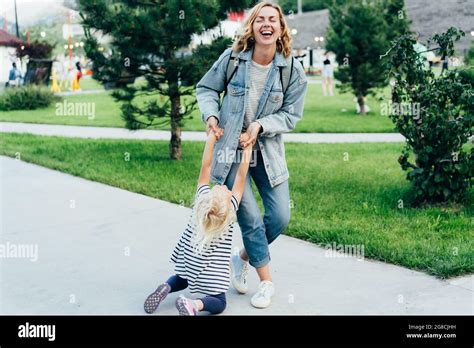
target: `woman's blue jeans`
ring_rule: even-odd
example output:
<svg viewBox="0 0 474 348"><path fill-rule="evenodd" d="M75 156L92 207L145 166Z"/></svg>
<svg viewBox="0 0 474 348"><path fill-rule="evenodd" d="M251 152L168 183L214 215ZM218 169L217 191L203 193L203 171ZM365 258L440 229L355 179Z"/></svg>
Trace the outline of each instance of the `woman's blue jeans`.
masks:
<svg viewBox="0 0 474 348"><path fill-rule="evenodd" d="M272 188L269 181L261 153L259 150L254 150L247 177L244 192L237 213L237 218L242 234L245 249L249 257L250 263L253 267L258 268L262 267L268 264L270 260L269 246L284 230L288 226L290 219L290 202L288 180ZM239 165L239 159L243 156L237 155L236 159L231 168L225 182L226 186L230 189L232 188ZM251 180L252 178L262 199L264 208L264 214L263 219L251 186Z"/></svg>

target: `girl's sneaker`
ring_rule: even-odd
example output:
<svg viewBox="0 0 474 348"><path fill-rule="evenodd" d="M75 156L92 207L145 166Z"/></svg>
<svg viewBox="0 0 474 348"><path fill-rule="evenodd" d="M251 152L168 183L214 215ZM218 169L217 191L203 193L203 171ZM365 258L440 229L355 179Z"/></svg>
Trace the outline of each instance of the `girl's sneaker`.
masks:
<svg viewBox="0 0 474 348"><path fill-rule="evenodd" d="M195 305L193 300L187 298L183 295L180 295L176 301L176 307L178 310L180 315L185 316L195 316L198 314L198 310Z"/></svg>
<svg viewBox="0 0 474 348"><path fill-rule="evenodd" d="M167 296L171 289L170 285L166 283L162 283L152 294L149 295L144 304L144 309L146 313L150 314L154 312L158 307L161 302Z"/></svg>

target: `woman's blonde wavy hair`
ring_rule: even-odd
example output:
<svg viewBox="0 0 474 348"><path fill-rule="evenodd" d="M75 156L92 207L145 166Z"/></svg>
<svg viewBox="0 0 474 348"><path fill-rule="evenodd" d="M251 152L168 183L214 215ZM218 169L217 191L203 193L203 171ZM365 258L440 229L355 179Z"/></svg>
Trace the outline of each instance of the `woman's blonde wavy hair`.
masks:
<svg viewBox="0 0 474 348"><path fill-rule="evenodd" d="M291 44L292 38L286 22L281 8L279 5L269 2L264 1L259 3L252 8L248 17L244 23L242 33L236 37L232 47L234 52L244 51L252 47L255 42L253 35L253 25L261 9L265 7L271 7L277 10L279 14L279 18L282 30L281 36L277 41L277 51L280 52L287 58L291 55Z"/></svg>
<svg viewBox="0 0 474 348"><path fill-rule="evenodd" d="M218 190L212 189L209 193L205 194L198 198L194 204L194 222L196 225L192 243L197 251L200 252L212 242L217 240L227 232L230 224L235 221L236 217L230 200L222 190Z"/></svg>

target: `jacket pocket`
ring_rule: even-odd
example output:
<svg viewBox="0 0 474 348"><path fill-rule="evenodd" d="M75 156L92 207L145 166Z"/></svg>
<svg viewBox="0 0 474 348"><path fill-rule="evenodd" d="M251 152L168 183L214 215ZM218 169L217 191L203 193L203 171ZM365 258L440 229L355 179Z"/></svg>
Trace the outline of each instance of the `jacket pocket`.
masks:
<svg viewBox="0 0 474 348"><path fill-rule="evenodd" d="M278 111L281 107L283 103L283 92L279 91L272 91L271 93L270 91L263 113L263 115L267 115L272 114Z"/></svg>
<svg viewBox="0 0 474 348"><path fill-rule="evenodd" d="M245 99L245 88L240 86L229 84L228 89L227 95L229 106L229 111L232 113L239 113L243 111Z"/></svg>

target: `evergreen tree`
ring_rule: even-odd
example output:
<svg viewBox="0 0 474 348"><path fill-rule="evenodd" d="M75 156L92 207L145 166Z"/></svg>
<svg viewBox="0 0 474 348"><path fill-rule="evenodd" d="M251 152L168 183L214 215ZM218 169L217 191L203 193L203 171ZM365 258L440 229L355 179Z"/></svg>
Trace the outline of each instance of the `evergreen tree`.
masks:
<svg viewBox="0 0 474 348"><path fill-rule="evenodd" d="M395 0L381 1L375 0L355 0L341 5L335 4L330 7L330 25L328 29L326 48L335 53L339 67L334 76L342 83L339 87L342 92L352 91L357 98L361 114L365 114L366 110L364 100L367 95L374 93L376 89L387 85L387 81L384 64L380 58L390 47L390 41L408 29L408 23L403 8L403 0Z"/></svg>
<svg viewBox="0 0 474 348"><path fill-rule="evenodd" d="M185 54L182 49L189 46L193 34L201 34L206 30L217 26L220 20L225 18L228 10L237 10L247 7L250 1L185 0L118 0L114 1L102 0L79 0L79 9L87 40L84 48L93 62L94 77L105 83L112 83L119 88L112 94L121 103L122 116L128 129L137 129L169 123L171 127L170 154L171 159L181 159L181 129L183 122L195 108L194 85L222 51L222 39L216 43L219 51L210 49L213 55L207 59L208 65L203 66L201 59L197 65L193 57ZM110 50L102 48L94 33L101 33L109 42ZM143 79L138 83L134 83L138 77ZM166 96L166 101L159 101Z"/></svg>
<svg viewBox="0 0 474 348"><path fill-rule="evenodd" d="M389 29L387 33L387 39L390 41L396 40L403 35L409 32L409 27L411 23L407 18L406 12L404 6L404 0L385 0L384 5L384 17Z"/></svg>

